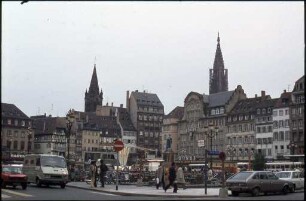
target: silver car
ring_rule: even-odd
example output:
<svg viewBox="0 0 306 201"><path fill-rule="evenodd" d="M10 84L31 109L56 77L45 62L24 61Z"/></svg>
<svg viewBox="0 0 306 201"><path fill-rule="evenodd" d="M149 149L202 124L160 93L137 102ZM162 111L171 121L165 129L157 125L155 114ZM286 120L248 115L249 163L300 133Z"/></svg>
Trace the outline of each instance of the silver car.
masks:
<svg viewBox="0 0 306 201"><path fill-rule="evenodd" d="M279 171L281 172L277 172L276 175L277 176L282 180L290 181L294 184L294 188L292 190L293 193L295 190L296 189L304 189L304 177L302 173L303 172L297 171Z"/></svg>
<svg viewBox="0 0 306 201"><path fill-rule="evenodd" d="M250 193L254 196L258 196L261 192L265 194L269 193L273 193L282 192L283 194L287 194L290 190L291 191L293 187L293 183L289 181L281 180L272 172L270 171L242 171L244 172L240 172L226 180L226 185L229 190L231 190L233 196L238 196L240 192L241 193Z"/></svg>

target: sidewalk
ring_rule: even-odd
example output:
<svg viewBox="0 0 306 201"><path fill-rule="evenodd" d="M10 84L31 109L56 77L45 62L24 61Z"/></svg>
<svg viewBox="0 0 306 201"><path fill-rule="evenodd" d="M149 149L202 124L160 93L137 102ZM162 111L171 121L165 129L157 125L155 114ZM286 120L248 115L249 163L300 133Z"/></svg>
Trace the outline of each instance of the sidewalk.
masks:
<svg viewBox="0 0 306 201"><path fill-rule="evenodd" d="M167 196L168 197L193 198L215 197L219 197L219 189L221 188L207 188L207 195L205 195L204 188L188 188L184 190L181 188L179 188L177 193L173 193L173 189L168 189L166 193L162 188L162 187L157 190L155 186L147 186L125 185L118 185L118 190L116 190L116 185L110 184L112 185L107 185L106 184L104 188L99 187L93 188L89 187L91 186L85 182L71 182L67 184L67 187L70 187L83 189L95 191L121 195L133 195L146 196L163 197ZM229 196L231 193L229 190L228 192Z"/></svg>

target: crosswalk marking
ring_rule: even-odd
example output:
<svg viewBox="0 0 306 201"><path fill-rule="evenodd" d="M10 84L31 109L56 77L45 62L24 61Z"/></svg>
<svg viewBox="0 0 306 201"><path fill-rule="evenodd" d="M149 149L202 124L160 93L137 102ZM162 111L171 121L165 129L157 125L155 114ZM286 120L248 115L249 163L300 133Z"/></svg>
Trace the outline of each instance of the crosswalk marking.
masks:
<svg viewBox="0 0 306 201"><path fill-rule="evenodd" d="M109 193L99 192L91 191L91 193L100 194L114 196L120 196L118 195Z"/></svg>
<svg viewBox="0 0 306 201"><path fill-rule="evenodd" d="M25 197L34 197L31 195L27 194L14 191L6 189L2 189L1 191L12 194Z"/></svg>
<svg viewBox="0 0 306 201"><path fill-rule="evenodd" d="M5 194L1 194L1 199L8 198L12 197L10 196Z"/></svg>

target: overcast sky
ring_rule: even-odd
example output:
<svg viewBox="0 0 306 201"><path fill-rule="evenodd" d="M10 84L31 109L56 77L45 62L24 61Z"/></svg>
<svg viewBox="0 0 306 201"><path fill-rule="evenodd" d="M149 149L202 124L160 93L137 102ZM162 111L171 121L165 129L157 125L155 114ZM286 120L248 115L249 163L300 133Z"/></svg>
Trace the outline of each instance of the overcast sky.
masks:
<svg viewBox="0 0 306 201"><path fill-rule="evenodd" d="M89 87L94 65L96 62L99 87L103 89L104 96L103 105L113 102L116 107L123 103L126 108L126 91L144 90L157 94L163 104L166 115L177 106L184 106L184 99L190 91L209 94L209 69L213 67L217 41L217 35L219 30L221 47L225 66L228 70L229 90L233 90L240 84L249 98L264 91L273 98L278 98L284 89L292 91L295 81L304 75L304 54L305 50L304 29L304 2L133 2L29 2L21 5L19 0L14 2L2 2L2 9L1 102L14 104L29 116L46 113L55 116L64 116L70 108L84 112L84 93Z"/></svg>

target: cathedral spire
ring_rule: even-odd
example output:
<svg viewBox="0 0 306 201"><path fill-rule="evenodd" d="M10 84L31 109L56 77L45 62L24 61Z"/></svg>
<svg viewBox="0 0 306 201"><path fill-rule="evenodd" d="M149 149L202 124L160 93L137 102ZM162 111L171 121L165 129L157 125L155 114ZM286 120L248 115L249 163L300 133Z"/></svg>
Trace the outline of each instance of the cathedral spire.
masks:
<svg viewBox="0 0 306 201"><path fill-rule="evenodd" d="M218 33L217 42L217 46L215 56L213 67L213 69L210 69L209 92L211 94L226 91L228 91L228 82L227 69L224 68L224 63L221 49L220 44L220 40L219 31Z"/></svg>

